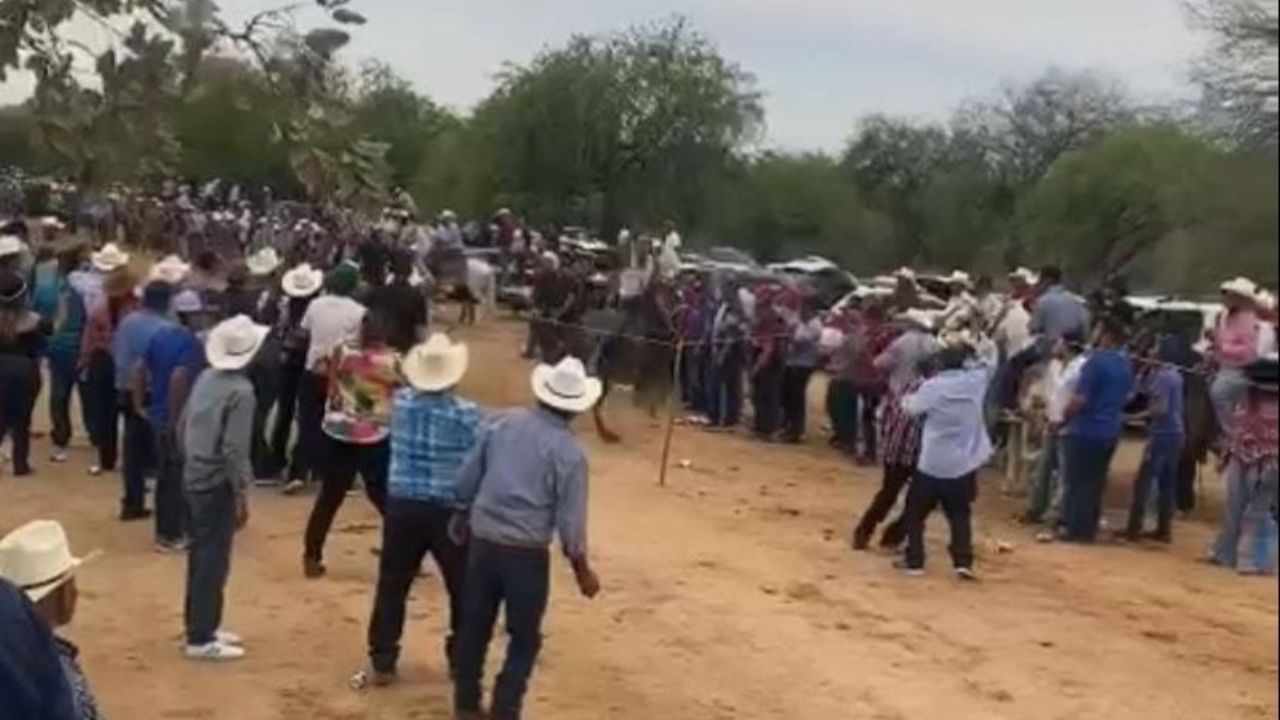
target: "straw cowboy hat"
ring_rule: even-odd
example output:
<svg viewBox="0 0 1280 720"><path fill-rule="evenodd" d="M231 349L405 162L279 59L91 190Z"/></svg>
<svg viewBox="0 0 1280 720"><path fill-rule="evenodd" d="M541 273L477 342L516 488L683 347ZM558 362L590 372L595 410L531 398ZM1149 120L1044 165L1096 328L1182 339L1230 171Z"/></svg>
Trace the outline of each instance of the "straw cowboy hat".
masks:
<svg viewBox="0 0 1280 720"><path fill-rule="evenodd" d="M972 280L969 274L963 271L957 269L952 271L950 275L946 277L946 281L950 284L955 285L960 285L968 287L972 284Z"/></svg>
<svg viewBox="0 0 1280 720"><path fill-rule="evenodd" d="M1237 277L1220 284L1220 291L1236 295L1252 300L1256 299L1258 288L1254 282L1244 277Z"/></svg>
<svg viewBox="0 0 1280 720"><path fill-rule="evenodd" d="M269 326L255 324L248 316L241 314L220 323L209 332L206 344L206 356L211 367L221 370L240 370L251 362L262 345L269 331Z"/></svg>
<svg viewBox="0 0 1280 720"><path fill-rule="evenodd" d="M281 280L282 291L289 297L299 298L308 297L317 293L322 289L324 282L324 272L318 269L313 269L308 263L303 263L285 273Z"/></svg>
<svg viewBox="0 0 1280 720"><path fill-rule="evenodd" d="M268 246L249 256L246 260L246 265L251 275L256 276L262 276L269 275L277 269L282 261L275 248Z"/></svg>
<svg viewBox="0 0 1280 720"><path fill-rule="evenodd" d="M452 387L458 384L467 370L469 357L467 345L460 343L455 343L442 333L433 333L425 343L421 343L410 349L402 362L402 371L409 384L418 389L427 392L438 392Z"/></svg>
<svg viewBox="0 0 1280 720"><path fill-rule="evenodd" d="M149 281L159 281L175 285L181 283L187 276L190 271L191 266L176 255L168 255L152 266L148 277Z"/></svg>
<svg viewBox="0 0 1280 720"><path fill-rule="evenodd" d="M26 245L17 235L2 235L0 238L0 257L4 257L22 253L26 249Z"/></svg>
<svg viewBox="0 0 1280 720"><path fill-rule="evenodd" d="M1025 267L1020 267L1009 273L1009 278L1020 280L1029 285L1035 285L1038 281L1038 275L1033 271Z"/></svg>
<svg viewBox="0 0 1280 720"><path fill-rule="evenodd" d="M592 408L601 396L603 389L599 379L588 376L581 361L575 357L567 356L556 365L552 366L543 364L536 367L531 374L531 383L533 391L538 400L551 407L570 413L580 413Z"/></svg>
<svg viewBox="0 0 1280 720"><path fill-rule="evenodd" d="M128 264L130 258L129 254L124 252L114 243L108 243L100 250L91 254L91 263L93 267L102 272L109 272Z"/></svg>
<svg viewBox="0 0 1280 720"><path fill-rule="evenodd" d="M900 313L895 316L895 320L910 323L926 331L931 331L933 327L933 317L925 311L913 308Z"/></svg>
<svg viewBox="0 0 1280 720"><path fill-rule="evenodd" d="M32 602L37 602L71 579L76 568L94 557L97 553L91 553L82 559L72 555L66 534L60 523L50 520L34 520L16 529L0 540L0 576L22 589Z"/></svg>

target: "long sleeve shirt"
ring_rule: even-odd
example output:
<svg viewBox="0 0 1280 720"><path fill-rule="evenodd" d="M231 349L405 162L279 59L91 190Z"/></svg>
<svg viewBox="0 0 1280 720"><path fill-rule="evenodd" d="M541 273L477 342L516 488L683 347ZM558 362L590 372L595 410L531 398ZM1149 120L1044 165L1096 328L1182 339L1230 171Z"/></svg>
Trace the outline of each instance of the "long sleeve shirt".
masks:
<svg viewBox="0 0 1280 720"><path fill-rule="evenodd" d="M909 414L923 417L920 457L917 466L920 471L936 478L961 478L979 469L992 455L992 447L984 417L984 401L992 373L992 364L985 363L976 367L943 371L925 381L916 391L903 398L902 407Z"/></svg>
<svg viewBox="0 0 1280 720"><path fill-rule="evenodd" d="M1090 320L1089 314L1083 299L1069 292L1060 285L1055 285L1046 290L1036 301L1033 307L1029 330L1034 335L1041 335L1051 340L1055 340L1070 332L1075 332L1087 337Z"/></svg>
<svg viewBox="0 0 1280 720"><path fill-rule="evenodd" d="M240 492L245 491L253 477L250 455L252 422L256 403L253 387L246 374L242 372L209 369L201 373L188 398L183 436L184 462L184 487L189 492L207 492L229 483Z"/></svg>
<svg viewBox="0 0 1280 720"><path fill-rule="evenodd" d="M543 408L517 410L503 415L482 427L476 444L458 471L457 492L460 501L470 507L471 532L476 538L498 544L520 547L545 548L551 543L553 534L558 534L565 554L572 558L585 557L587 550L587 515L588 469L586 459L566 420Z"/></svg>

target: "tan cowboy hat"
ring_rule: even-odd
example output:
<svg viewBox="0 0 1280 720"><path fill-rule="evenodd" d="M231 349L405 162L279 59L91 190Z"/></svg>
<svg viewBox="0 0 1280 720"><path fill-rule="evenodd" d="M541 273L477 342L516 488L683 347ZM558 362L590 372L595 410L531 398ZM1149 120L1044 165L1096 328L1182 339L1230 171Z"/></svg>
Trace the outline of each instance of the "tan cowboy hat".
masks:
<svg viewBox="0 0 1280 720"><path fill-rule="evenodd" d="M114 243L108 243L100 250L91 254L91 263L93 267L102 272L109 272L128 264L130 258L129 254L124 252Z"/></svg>
<svg viewBox="0 0 1280 720"><path fill-rule="evenodd" d="M957 269L952 271L952 273L946 277L946 281L950 284L956 285L957 284L967 287L972 285L972 280L969 274L963 271Z"/></svg>
<svg viewBox="0 0 1280 720"><path fill-rule="evenodd" d="M269 332L269 326L255 324L248 316L241 314L220 323L209 332L206 342L206 356L210 366L220 370L238 370L247 366L254 358Z"/></svg>
<svg viewBox="0 0 1280 720"><path fill-rule="evenodd" d="M1254 282L1244 277L1237 277L1220 284L1220 291L1236 295L1252 300L1256 299L1258 288Z"/></svg>
<svg viewBox="0 0 1280 720"><path fill-rule="evenodd" d="M151 267L148 277L148 281L158 281L176 285L182 282L190 272L191 266L176 255L171 254L165 257Z"/></svg>
<svg viewBox="0 0 1280 720"><path fill-rule="evenodd" d="M976 349L978 343L974 334L969 329L959 329L944 332L939 338L943 345L953 348L965 348Z"/></svg>
<svg viewBox="0 0 1280 720"><path fill-rule="evenodd" d="M444 333L433 333L425 343L421 343L410 349L402 362L402 371L409 384L418 389L427 392L437 392L445 390L458 384L467 370L469 357L468 349L465 344L452 342Z"/></svg>
<svg viewBox="0 0 1280 720"><path fill-rule="evenodd" d="M4 257L19 254L25 251L26 245L17 235L2 235L0 238L0 257Z"/></svg>
<svg viewBox="0 0 1280 720"><path fill-rule="evenodd" d="M282 261L274 247L267 246L249 256L246 260L246 265L250 274L254 276L263 276L268 275L275 271Z"/></svg>
<svg viewBox="0 0 1280 720"><path fill-rule="evenodd" d="M1025 267L1020 267L1009 273L1009 278L1014 279L1018 279L1029 285L1035 285L1038 281L1038 275L1033 271Z"/></svg>
<svg viewBox="0 0 1280 720"><path fill-rule="evenodd" d="M1255 296L1255 301L1259 308L1265 311L1271 311L1276 309L1277 303L1276 295L1269 291L1261 288Z"/></svg>
<svg viewBox="0 0 1280 720"><path fill-rule="evenodd" d="M282 276L281 283L282 291L289 297L299 298L308 297L317 293L324 287L324 272L318 269L313 269L308 263L303 263L288 271Z"/></svg>
<svg viewBox="0 0 1280 720"><path fill-rule="evenodd" d="M96 551L82 558L73 557L66 534L61 524L51 520L34 520L17 528L0 540L0 576L23 590L32 602L37 602L71 579L76 568L97 555Z"/></svg>
<svg viewBox="0 0 1280 720"><path fill-rule="evenodd" d="M581 361L575 357L567 356L555 366L541 364L534 369L531 375L531 383L533 391L538 400L551 407L571 413L580 413L592 408L602 395L603 389L599 379L588 376Z"/></svg>
<svg viewBox="0 0 1280 720"><path fill-rule="evenodd" d="M895 316L895 320L911 323L926 331L933 330L934 320L933 316L925 311L913 308L900 313Z"/></svg>

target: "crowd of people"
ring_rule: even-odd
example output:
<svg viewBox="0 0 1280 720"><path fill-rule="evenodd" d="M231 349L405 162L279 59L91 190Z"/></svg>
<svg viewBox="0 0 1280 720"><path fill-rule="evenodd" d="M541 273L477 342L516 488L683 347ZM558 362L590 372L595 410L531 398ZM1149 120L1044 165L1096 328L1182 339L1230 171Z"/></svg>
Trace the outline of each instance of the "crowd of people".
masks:
<svg viewBox="0 0 1280 720"><path fill-rule="evenodd" d="M0 441L7 439L13 475L32 474L31 425L42 385L48 383L49 463L66 463L73 431L69 400L78 393L96 474L120 472L120 521L153 519L156 550L187 556L184 654L195 661L243 658L247 642L222 625L235 531L248 521L252 485L278 484L286 493L317 487L300 549L302 575L325 577L325 542L337 514L357 481L383 521L376 589L367 635L372 682L395 682L408 591L430 554L448 595L450 631L442 647L460 718L480 717L485 656L500 608L511 640L485 718L517 719L542 640L552 538L557 535L582 593L592 598L601 588L587 555L587 464L569 423L597 404L605 390L599 357L576 356L564 335L596 300L600 268L549 245L521 245L509 213L499 213L493 228L504 249L535 261L528 354L540 360L531 374L532 408L488 413L456 392L469 364L466 346L429 330L433 258L457 258L464 244L455 215L445 213L423 239L382 226L354 237L307 223L280 244L241 236L228 252L169 253L147 268L113 241L94 246L63 232L59 222L11 222L0 235ZM671 225L660 240L618 239L619 270L605 284L605 300L626 318L614 332L641 340L642 395L658 401L677 391L691 422L721 433L746 425L757 441L797 443L811 435L809 397L813 376L826 373L830 444L863 465L881 465L882 484L852 530L853 549L867 550L905 492L902 510L879 534L880 547L903 550L896 564L909 576L924 574L926 519L939 506L949 522L951 560L958 579L977 580L970 518L980 470L989 463L1034 378L1044 390L1045 440L1025 519L1044 526L1041 539L1086 543L1098 540L1110 463L1127 422L1144 421L1149 437L1123 538L1170 542L1185 452L1188 379L1204 377L1220 432L1215 450L1227 477L1226 518L1209 561L1243 572L1269 574L1275 569L1277 481L1275 307L1243 277L1222 284L1224 312L1202 357L1173 334L1135 348L1124 312L1073 293L1056 267L1016 270L1001 296L991 280L953 271L932 311L912 270L898 270L892 292L857 294L826 312L796 284L681 266L679 235ZM74 558L58 523L35 520L0 539L0 615L20 630L0 638L0 702L33 709L31 717L94 718L93 703L71 645L51 633L75 612ZM1154 496L1155 530L1144 524Z"/></svg>

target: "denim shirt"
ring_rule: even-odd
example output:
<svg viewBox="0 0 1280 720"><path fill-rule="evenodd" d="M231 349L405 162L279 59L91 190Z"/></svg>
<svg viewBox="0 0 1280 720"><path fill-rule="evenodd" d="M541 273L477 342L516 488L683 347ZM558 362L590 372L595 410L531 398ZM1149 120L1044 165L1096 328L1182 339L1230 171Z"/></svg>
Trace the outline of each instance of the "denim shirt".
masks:
<svg viewBox="0 0 1280 720"><path fill-rule="evenodd" d="M920 471L934 477L948 479L964 477L980 468L992 455L992 447L984 417L984 401L992 373L992 365L985 364L975 367L943 371L925 381L916 391L903 398L903 409L911 415L924 416L922 428L921 449L917 466Z"/></svg>

